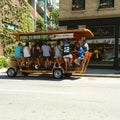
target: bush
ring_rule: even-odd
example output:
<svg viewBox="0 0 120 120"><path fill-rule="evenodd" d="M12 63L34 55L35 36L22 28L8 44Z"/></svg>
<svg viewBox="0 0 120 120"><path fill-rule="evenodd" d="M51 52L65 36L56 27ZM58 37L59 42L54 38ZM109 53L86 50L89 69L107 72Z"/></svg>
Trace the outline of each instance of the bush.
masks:
<svg viewBox="0 0 120 120"><path fill-rule="evenodd" d="M6 68L9 67L9 61L6 57L2 56L0 58L0 69L4 67Z"/></svg>

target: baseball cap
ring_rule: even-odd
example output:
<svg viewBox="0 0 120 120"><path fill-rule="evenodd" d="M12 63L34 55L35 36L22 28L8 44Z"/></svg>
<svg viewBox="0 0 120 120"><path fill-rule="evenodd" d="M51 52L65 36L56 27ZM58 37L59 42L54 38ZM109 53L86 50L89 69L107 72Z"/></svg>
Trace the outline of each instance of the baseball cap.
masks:
<svg viewBox="0 0 120 120"><path fill-rule="evenodd" d="M68 42L68 39L64 39L64 42Z"/></svg>
<svg viewBox="0 0 120 120"><path fill-rule="evenodd" d="M75 45L80 45L80 42L77 41L76 43L75 41Z"/></svg>

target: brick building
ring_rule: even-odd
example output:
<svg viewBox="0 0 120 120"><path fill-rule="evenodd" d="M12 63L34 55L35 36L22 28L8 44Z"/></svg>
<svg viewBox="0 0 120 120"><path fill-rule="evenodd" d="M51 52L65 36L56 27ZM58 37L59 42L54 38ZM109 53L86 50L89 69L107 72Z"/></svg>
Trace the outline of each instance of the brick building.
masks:
<svg viewBox="0 0 120 120"><path fill-rule="evenodd" d="M3 55L3 48L1 38L0 41L0 56ZM2 29L2 22L0 20L0 29Z"/></svg>
<svg viewBox="0 0 120 120"><path fill-rule="evenodd" d="M11 33L14 30L18 30L18 29L20 30L21 28L19 29L19 25L20 27L19 23L20 25L23 21L22 20L22 16L21 18L22 14L24 18L25 16L25 14L24 14L27 10L25 8L26 4L28 3L24 0L11 0L13 1L8 0L4 1L5 0L1 0L1 4L0 8L1 7L0 11L1 9L0 14L0 29L3 33L4 28L8 27L7 28ZM0 36L0 56L4 55L3 54L3 50L4 48L4 51L8 50L8 48L12 49L12 46L14 46L13 42L12 44L11 43L12 41L9 40L9 37L7 40L6 38L3 40L3 37ZM3 45L2 41L6 42L6 45L5 43L4 47L3 49ZM31 9L31 15L32 17L32 12L33 10L31 7L30 11ZM22 13L19 11L23 10ZM31 17L31 21L33 21L32 19ZM20 8L24 7L23 9ZM6 33L7 35L8 36L8 33ZM18 13L20 14L17 14Z"/></svg>
<svg viewBox="0 0 120 120"><path fill-rule="evenodd" d="M38 4L37 0L36 1L35 3L35 0L11 0L13 1L8 0L4 1L5 0L1 0L1 7L0 11L1 9L0 16L0 30L3 30L3 26L4 28L7 24L7 28L11 30L16 30L18 29L20 24L22 23L23 25L23 20L21 23L21 19L23 18L17 19L18 17L15 18L15 13L16 15L17 13L18 12L14 11L15 8L10 7L13 6L19 9L19 5L20 7L24 7L27 3L28 7L29 8L27 8L30 13L29 12L30 16L32 22L30 24L27 20L28 29L29 27L29 23L31 26L32 28L33 26L33 30L32 30L33 32L35 24L37 26L36 28L36 31L41 30L37 24L38 23L34 24L33 25L35 18L43 19L44 8L43 5L44 7L43 3L42 6L38 5ZM0 39L0 56L3 55L3 46L1 38ZM47 13L46 12L47 16L48 18L50 14L48 10L46 11ZM24 12L22 13L20 13L22 14L18 16L23 16ZM36 8L36 10L34 10L34 5ZM13 19L14 17L14 20L11 19ZM18 7L16 7L17 5ZM19 11L21 11L20 9Z"/></svg>
<svg viewBox="0 0 120 120"><path fill-rule="evenodd" d="M90 66L101 67L106 67L104 68L110 67L115 69L119 69L120 67L120 22L120 1L118 0L60 0L59 5L60 13L59 20L59 24L61 28L68 29L78 29L81 27L85 27L91 29L95 36L93 39L87 39L87 43L88 42L90 47L90 51L93 53L92 58L90 62Z"/></svg>

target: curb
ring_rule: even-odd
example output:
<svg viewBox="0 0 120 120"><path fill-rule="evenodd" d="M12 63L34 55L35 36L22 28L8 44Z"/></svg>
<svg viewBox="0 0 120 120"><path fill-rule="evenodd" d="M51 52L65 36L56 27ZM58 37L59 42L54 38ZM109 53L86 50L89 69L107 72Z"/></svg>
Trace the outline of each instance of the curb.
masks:
<svg viewBox="0 0 120 120"><path fill-rule="evenodd" d="M120 75L110 74L81 74L76 76L89 77L107 77L120 78Z"/></svg>
<svg viewBox="0 0 120 120"><path fill-rule="evenodd" d="M7 71L7 69L6 68L2 68L1 70L0 68L0 73L6 73Z"/></svg>

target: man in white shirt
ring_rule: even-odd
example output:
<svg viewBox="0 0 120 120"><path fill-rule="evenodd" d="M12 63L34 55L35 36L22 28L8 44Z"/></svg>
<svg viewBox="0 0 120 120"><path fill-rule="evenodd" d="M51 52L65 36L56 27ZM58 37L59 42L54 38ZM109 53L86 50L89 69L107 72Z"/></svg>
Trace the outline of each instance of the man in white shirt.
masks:
<svg viewBox="0 0 120 120"><path fill-rule="evenodd" d="M89 51L89 46L85 39L83 41L83 48L85 52Z"/></svg>
<svg viewBox="0 0 120 120"><path fill-rule="evenodd" d="M44 63L45 68L48 68L50 65L50 53L51 49L50 46L45 43L44 42L41 48L43 53L43 57Z"/></svg>

